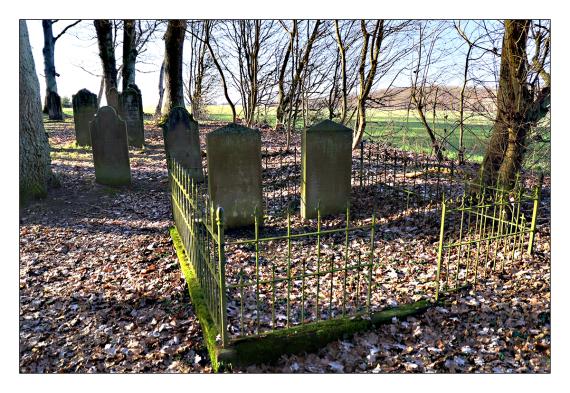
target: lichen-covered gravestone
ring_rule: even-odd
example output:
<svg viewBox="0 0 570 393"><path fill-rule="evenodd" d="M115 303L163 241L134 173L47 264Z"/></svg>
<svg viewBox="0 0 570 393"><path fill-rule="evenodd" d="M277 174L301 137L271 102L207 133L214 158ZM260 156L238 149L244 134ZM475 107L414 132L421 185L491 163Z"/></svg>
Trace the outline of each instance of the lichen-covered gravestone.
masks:
<svg viewBox="0 0 570 393"><path fill-rule="evenodd" d="M322 216L344 212L350 199L351 183L351 152L352 130L342 125L329 120L325 120L303 131L301 151L302 168L301 189L301 214L304 219L317 217L317 205Z"/></svg>
<svg viewBox="0 0 570 393"><path fill-rule="evenodd" d="M84 146L91 146L90 128L90 124L98 110L97 96L86 89L82 89L72 96L73 111L75 128L76 140L77 145Z"/></svg>
<svg viewBox="0 0 570 393"><path fill-rule="evenodd" d="M142 97L140 91L136 85L130 84L126 90L119 95L120 103L120 115L127 124L128 144L131 146L142 148L144 144L144 125L143 118Z"/></svg>
<svg viewBox="0 0 570 393"><path fill-rule="evenodd" d="M230 228L250 225L254 224L254 212L261 226L262 221L261 156L261 136L259 131L235 124L230 124L209 133L206 139L208 172L208 186L210 198L215 207L219 206L224 209L224 220L226 228Z"/></svg>
<svg viewBox="0 0 570 393"><path fill-rule="evenodd" d="M170 112L163 126L165 148L167 159L175 159L181 166L187 170L191 178L196 182L202 182L204 178L202 167L198 124L184 107L175 107Z"/></svg>
<svg viewBox="0 0 570 393"><path fill-rule="evenodd" d="M91 139L96 179L97 183L114 186L129 184L131 180L130 165L128 150L126 124L117 114L113 107L107 106L100 108L90 126Z"/></svg>

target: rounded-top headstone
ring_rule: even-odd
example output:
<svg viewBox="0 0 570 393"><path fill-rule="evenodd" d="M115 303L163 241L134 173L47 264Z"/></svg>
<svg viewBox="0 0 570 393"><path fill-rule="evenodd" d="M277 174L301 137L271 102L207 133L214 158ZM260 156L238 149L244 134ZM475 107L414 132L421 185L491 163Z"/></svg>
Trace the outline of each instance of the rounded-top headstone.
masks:
<svg viewBox="0 0 570 393"><path fill-rule="evenodd" d="M197 182L201 182L204 180L201 155L198 124L184 107L174 107L170 111L166 120L162 126L167 160L174 160L187 170L189 175Z"/></svg>
<svg viewBox="0 0 570 393"><path fill-rule="evenodd" d="M324 120L305 130L302 135L301 158L302 168L301 191L301 214L303 218L317 218L317 206L322 216L336 214L344 212L350 200L352 153L352 130L341 124L328 120Z"/></svg>
<svg viewBox="0 0 570 393"><path fill-rule="evenodd" d="M227 228L245 226L254 224L256 214L261 225L263 213L261 181L261 135L259 131L233 123L209 133L206 138L208 170L208 186L210 198L214 205L224 208L224 223Z"/></svg>
<svg viewBox="0 0 570 393"><path fill-rule="evenodd" d="M119 94L119 100L120 106L119 113L122 119L126 121L127 125L128 142L130 146L142 148L144 144L144 125L143 116L142 99L140 91L135 84L129 84L126 90Z"/></svg>
<svg viewBox="0 0 570 393"><path fill-rule="evenodd" d="M120 111L120 94L116 88L112 87L113 88L110 88L107 95L108 99L108 106L112 106L118 114Z"/></svg>
<svg viewBox="0 0 570 393"><path fill-rule="evenodd" d="M76 138L76 143L81 146L91 146L90 128L90 123L93 119L97 111L98 107L97 97L98 96L86 89L82 89L72 96L72 101Z"/></svg>
<svg viewBox="0 0 570 393"><path fill-rule="evenodd" d="M130 183L131 179L129 158L127 141L126 124L117 114L113 107L105 106L99 109L94 119L90 124L92 148L96 179L97 183L108 185L125 185Z"/></svg>

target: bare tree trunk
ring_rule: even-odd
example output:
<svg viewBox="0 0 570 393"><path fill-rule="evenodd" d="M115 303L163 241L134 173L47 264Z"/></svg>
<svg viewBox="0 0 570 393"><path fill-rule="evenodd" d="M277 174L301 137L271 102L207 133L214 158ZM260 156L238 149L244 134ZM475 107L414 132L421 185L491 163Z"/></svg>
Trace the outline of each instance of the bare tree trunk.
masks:
<svg viewBox="0 0 570 393"><path fill-rule="evenodd" d="M304 67L308 64L310 56L311 51L314 43L318 35L321 22L320 20L316 20L312 33L307 42L307 45L303 55L302 59L297 66L296 70L295 75L292 80L291 87L286 95L282 101L278 102L277 111L276 110L277 123L282 124L284 120L285 116L285 110L293 98L301 79L302 74Z"/></svg>
<svg viewBox="0 0 570 393"><path fill-rule="evenodd" d="M352 149L354 149L360 144L366 127L366 104L376 73L380 49L384 35L384 20L378 20L372 33L367 32L366 23L363 19L361 22L361 28L363 36L363 45L360 58L359 74L360 76L360 90L357 101L357 107L358 113L356 131L353 141ZM372 43L370 43L371 50L370 57L370 67L365 77L365 68L368 49L370 39L372 39Z"/></svg>
<svg viewBox="0 0 570 393"><path fill-rule="evenodd" d="M26 24L25 20L20 20L19 25L19 147L19 197L21 205L32 198L43 197L47 195L47 188L52 176L50 165L50 149L47 136L43 126L39 82L37 77Z"/></svg>
<svg viewBox="0 0 570 393"><path fill-rule="evenodd" d="M468 75L470 56L473 46L474 45L469 45L468 51L466 57L464 69L464 79L462 87L460 94L459 111L460 118L459 131L459 145L458 158L459 164L464 164L465 160L464 155L465 151L464 142L464 113L465 93L466 87L468 80Z"/></svg>
<svg viewBox="0 0 570 393"><path fill-rule="evenodd" d="M159 93L159 100L155 109L155 112L154 116L158 118L162 115L162 110L164 91L164 73L165 63L163 59L160 70L159 77L158 91Z"/></svg>
<svg viewBox="0 0 570 393"><path fill-rule="evenodd" d="M135 20L124 20L123 39L123 54L122 77L123 81L122 86L122 90L125 91L130 84L135 84L135 79L136 71L135 67L137 54L136 43Z"/></svg>
<svg viewBox="0 0 570 393"><path fill-rule="evenodd" d="M168 113L173 107L180 106L185 107L184 95L183 76L182 72L183 68L183 48L186 25L186 20L169 20L165 36L165 69L166 91L166 96L163 108L163 113Z"/></svg>
<svg viewBox="0 0 570 393"><path fill-rule="evenodd" d="M219 73L222 80L222 84L224 93L226 100L230 106L232 113L232 122L235 123L237 118L235 106L229 96L228 91L226 80L222 69L213 51L210 41L210 30L211 24L210 26L211 21L207 20L205 22L205 36L204 41L207 46L213 61Z"/></svg>
<svg viewBox="0 0 570 393"><path fill-rule="evenodd" d="M546 86L534 101L526 80L528 73L526 51L526 43L531 20L506 20L501 55L499 86L497 94L497 115L481 170L481 179L484 184L509 188L513 185L516 175L520 171L526 147L526 137L531 126L537 122L548 113L550 102L550 85ZM548 74L547 84L551 81Z"/></svg>
<svg viewBox="0 0 570 393"><path fill-rule="evenodd" d="M42 24L44 39L44 46L42 51L43 55L44 63L44 71L46 86L46 91L52 91L57 93L57 86L55 64L55 42L53 34L53 30L52 26L53 22L52 20L42 20Z"/></svg>
<svg viewBox="0 0 570 393"><path fill-rule="evenodd" d="M105 77L103 76L101 76L100 88L98 93L97 100L97 104L99 108L100 106L100 105L103 93L104 93Z"/></svg>
<svg viewBox="0 0 570 393"><path fill-rule="evenodd" d="M416 110L424 127L426 130L431 141L437 160L441 162L444 159L442 150L440 145L437 140L437 139L433 130L430 126L426 118L424 113L422 104L416 102Z"/></svg>
<svg viewBox="0 0 570 393"><path fill-rule="evenodd" d="M205 62L206 50L207 48L203 40L193 35L192 40L192 54L193 58L190 62L189 93L191 100L192 112L194 119L202 118L205 111L205 107L203 90L203 86L206 69ZM204 34L204 25L200 36L203 38Z"/></svg>
<svg viewBox="0 0 570 393"><path fill-rule="evenodd" d="M99 50L99 54L101 59L105 84L105 90L106 98L108 103L112 101L112 99L109 94L109 91L113 88L117 89L117 72L114 47L113 42L113 25L110 20L95 20L94 23L97 35Z"/></svg>
<svg viewBox="0 0 570 393"><path fill-rule="evenodd" d="M329 120L332 120L335 116L335 111L337 102L338 94L338 81L337 83L338 78L339 68L341 64L340 57L340 52L341 51L337 50L337 56L335 62L335 69L332 84L330 89L327 103L327 107L329 114Z"/></svg>
<svg viewBox="0 0 570 393"><path fill-rule="evenodd" d="M550 100L550 85L545 88L534 102L527 85L526 41L530 24L530 20L506 20L505 25L505 31L503 39L499 85L497 96L497 114L488 148L484 158L481 173L482 180L485 184L508 188L512 186L516 175L520 170L526 146L526 136L531 126L541 119L547 113Z"/></svg>
<svg viewBox="0 0 570 393"><path fill-rule="evenodd" d="M59 96L57 90L57 85L56 76L58 76L55 69L55 39L52 28L53 22L52 20L42 20L42 25L44 37L44 46L42 51L44 60L44 70L46 86L46 92L44 108L44 113L47 113L50 120L63 120L63 113Z"/></svg>
<svg viewBox="0 0 570 393"><path fill-rule="evenodd" d="M340 55L341 65L341 77L342 83L341 87L342 95L342 102L340 120L342 124L346 124L347 110L348 106L347 99L348 101L347 83L346 60L346 53L344 45L341 38L338 20L335 20L335 25L337 41L338 46Z"/></svg>
<svg viewBox="0 0 570 393"><path fill-rule="evenodd" d="M287 66L289 58L293 49L294 40L297 34L297 21L293 19L293 27L291 32L288 31L290 38L281 66L278 79L277 115L277 119L284 118L282 103L284 100L284 82L286 71ZM283 122L279 123L277 120L276 128L278 129L283 126Z"/></svg>

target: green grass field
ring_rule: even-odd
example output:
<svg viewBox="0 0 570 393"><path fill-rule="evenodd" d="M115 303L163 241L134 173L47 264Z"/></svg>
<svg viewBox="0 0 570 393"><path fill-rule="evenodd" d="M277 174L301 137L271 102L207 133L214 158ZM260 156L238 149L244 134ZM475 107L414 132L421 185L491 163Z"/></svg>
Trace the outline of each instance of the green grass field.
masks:
<svg viewBox="0 0 570 393"><path fill-rule="evenodd" d="M406 150L428 153L432 152L430 139L422 123L415 113L402 110L388 110L368 109L367 114L367 125L365 138L378 140L387 142L396 147ZM466 150L465 156L469 161L481 162L486 149L492 126L492 120L476 114L467 113L465 122L464 143ZM445 154L450 158L456 158L459 145L458 113L450 111L439 111L434 120L432 113L428 113L428 122L439 138L445 138ZM526 155L526 167L550 172L550 142L531 142ZM231 122L232 118L230 107L226 105L209 105L207 109L208 117L206 121L214 121ZM275 107L260 111L258 121L267 123L271 127L275 127ZM548 125L542 125L537 128L544 139L550 140L550 129ZM297 130L301 130L303 126L303 119L298 119L296 123ZM144 107L144 113L154 113L154 107ZM72 108L64 108L64 114L73 115ZM324 118L317 115L309 125ZM239 117L243 110L239 106L235 108ZM354 120L347 126L354 128Z"/></svg>
<svg viewBox="0 0 570 393"><path fill-rule="evenodd" d="M388 110L368 109L367 117L366 139L381 140L401 149L428 153L432 151L430 138L416 113L403 110ZM478 114L466 113L464 140L466 158L475 162L481 162L485 152L492 127L492 120ZM439 139L445 138L445 154L450 158L456 158L459 145L459 117L457 112L447 111L436 112L435 122L432 113L427 114L429 123ZM550 143L531 143L528 150L527 157L530 166L537 170L543 170L550 171ZM222 121L231 121L231 111L228 105L213 105L208 107L209 120ZM259 120L267 122L271 127L275 126L275 108L268 108L267 112L261 111ZM543 125L540 129L544 139L550 139L550 128ZM303 128L303 119L297 119L296 126L299 130ZM356 121L352 121L348 126L354 129ZM241 109L237 106L238 117ZM318 121L323 117L314 119Z"/></svg>

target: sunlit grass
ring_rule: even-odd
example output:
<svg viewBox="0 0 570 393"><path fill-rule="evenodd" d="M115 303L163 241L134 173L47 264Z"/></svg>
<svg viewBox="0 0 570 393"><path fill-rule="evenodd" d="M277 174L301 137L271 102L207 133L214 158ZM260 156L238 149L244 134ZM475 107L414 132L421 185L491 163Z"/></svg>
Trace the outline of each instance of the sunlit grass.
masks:
<svg viewBox="0 0 570 393"><path fill-rule="evenodd" d="M431 154L433 150L431 141L423 125L415 111L395 110L367 109L367 123L365 139L383 141L395 147L407 150ZM477 113L465 112L464 135L465 157L469 160L475 162L482 162L493 124L492 114L489 118ZM444 154L451 159L457 158L459 146L459 113L455 111L437 111L434 118L432 111L426 114L429 125L434 131L439 141L444 140ZM550 169L550 144L531 144L526 154L537 168L546 170ZM211 121L222 122L232 122L231 108L227 105L208 105L207 110L207 119L199 119L202 123ZM256 122L268 124L271 128L276 126L276 107L265 107L261 106L256 118ZM319 114L310 113L314 118L306 124L308 126L325 118L327 114L324 110ZM303 119L299 116L295 124L296 131L304 129ZM550 138L549 129L542 126L541 131L546 140ZM236 113L239 118L243 118L243 109L239 104L236 108ZM149 106L144 108L144 113L153 114L156 107ZM64 108L64 113L71 116L73 112L72 108ZM352 120L346 125L354 129L356 121ZM149 124L153 121L145 120L145 124Z"/></svg>

